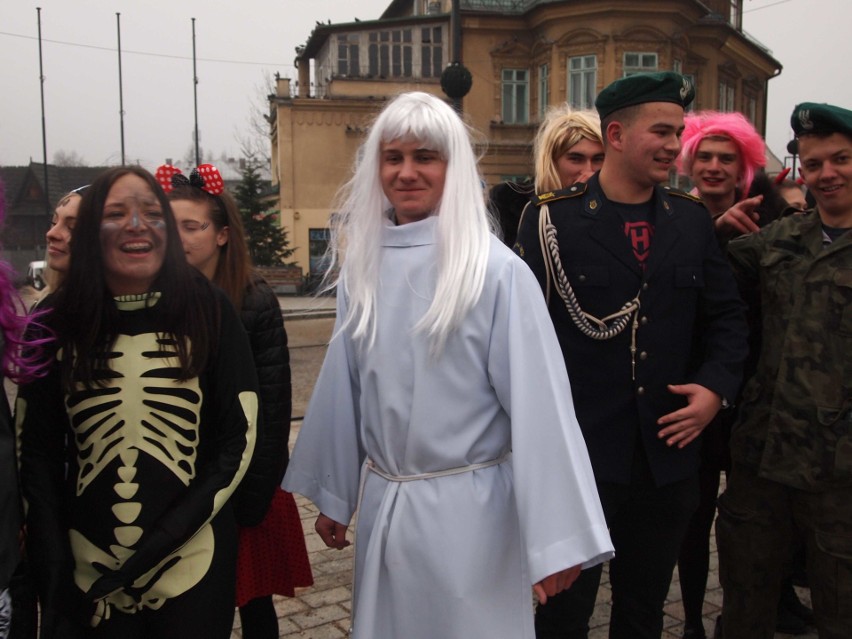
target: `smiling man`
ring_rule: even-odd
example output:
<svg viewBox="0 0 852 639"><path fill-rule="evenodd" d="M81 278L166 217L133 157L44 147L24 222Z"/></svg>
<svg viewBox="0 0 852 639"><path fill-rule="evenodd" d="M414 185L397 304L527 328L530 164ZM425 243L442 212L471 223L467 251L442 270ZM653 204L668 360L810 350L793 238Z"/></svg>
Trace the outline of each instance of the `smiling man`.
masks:
<svg viewBox="0 0 852 639"><path fill-rule="evenodd" d="M762 196L747 198L755 173L766 165L765 143L751 123L740 113L723 113L706 111L685 117L685 129L682 137L683 149L678 162L681 172L689 177L695 186L695 193L700 196L714 219L717 229L738 234L757 230L759 217L756 210L762 202Z"/></svg>
<svg viewBox="0 0 852 639"><path fill-rule="evenodd" d="M852 551L852 341L852 181L852 111L826 104L804 103L797 106L791 118L801 157L801 174L817 205L813 210L779 220L756 233L732 240L727 249L743 295L761 305L762 345L756 372L745 387L740 414L731 434L732 468L725 493L720 497L717 530L721 583L724 589L723 632L725 639L772 637L779 589L794 541L804 536L808 574L819 637L826 639L852 638Z"/></svg>
<svg viewBox="0 0 852 639"><path fill-rule="evenodd" d="M716 241L710 216L698 199L659 185L667 180L679 151L685 108L695 96L690 82L679 74L669 72L631 76L612 83L597 98L606 155L600 172L587 182L535 198L521 220L516 250L536 274L542 289L559 293L549 296L549 309L569 372L576 411L588 447L599 492L616 551L610 567L613 603L609 636L613 639L659 639L662 631L663 608L683 535L698 501L699 435L727 399L736 395L747 350L745 317L732 274ZM549 599L536 613L537 639L586 637L601 575L600 566L585 570L572 588Z"/></svg>

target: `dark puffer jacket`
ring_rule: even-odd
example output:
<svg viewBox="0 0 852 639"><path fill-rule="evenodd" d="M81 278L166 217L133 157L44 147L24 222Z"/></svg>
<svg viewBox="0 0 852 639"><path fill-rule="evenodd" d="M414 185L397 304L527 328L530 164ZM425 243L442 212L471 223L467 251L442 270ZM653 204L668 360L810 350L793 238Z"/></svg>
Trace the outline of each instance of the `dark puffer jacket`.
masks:
<svg viewBox="0 0 852 639"><path fill-rule="evenodd" d="M234 503L238 523L245 527L258 525L266 515L271 499L285 472L289 458L288 444L292 404L288 341L278 300L267 282L259 276L255 276L252 285L246 291L240 311L240 317L249 337L260 388L260 425L258 441L251 464L243 481L237 491Z"/></svg>

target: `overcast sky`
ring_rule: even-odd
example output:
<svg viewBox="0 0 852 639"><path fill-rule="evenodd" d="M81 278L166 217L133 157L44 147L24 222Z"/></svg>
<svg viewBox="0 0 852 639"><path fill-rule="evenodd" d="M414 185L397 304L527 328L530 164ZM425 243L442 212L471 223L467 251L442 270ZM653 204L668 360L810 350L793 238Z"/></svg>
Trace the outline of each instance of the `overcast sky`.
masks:
<svg viewBox="0 0 852 639"><path fill-rule="evenodd" d="M169 156L179 163L193 145L192 18L196 18L196 46L198 61L198 112L202 149L214 156L240 156L240 138L247 133L251 106L261 101L265 78L276 72L294 78L294 47L305 42L317 20L343 22L378 19L391 0L244 0L235 3L218 0L35 0L2 0L0 20L0 165L18 165L42 159L36 3L41 6L48 160L53 161L56 152L75 153L91 165L119 163L120 146L116 13L120 11L126 158L153 169ZM793 105L802 101L831 102L852 108L852 84L850 80L852 5L851 0L744 0L744 29L771 50L785 68L780 76L770 81L768 141L774 152L783 160Z"/></svg>

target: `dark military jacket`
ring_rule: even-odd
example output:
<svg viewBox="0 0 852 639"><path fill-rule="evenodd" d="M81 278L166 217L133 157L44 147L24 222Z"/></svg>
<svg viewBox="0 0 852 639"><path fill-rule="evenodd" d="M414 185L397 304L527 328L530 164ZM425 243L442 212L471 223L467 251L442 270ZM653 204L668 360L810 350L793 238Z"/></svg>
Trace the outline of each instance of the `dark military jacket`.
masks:
<svg viewBox="0 0 852 639"><path fill-rule="evenodd" d="M613 339L601 341L585 336L573 323L561 298L552 290L549 308L566 362L579 423L584 434L597 480L629 484L636 446L643 447L658 486L684 479L698 471L700 443L693 443L682 449L667 446L658 436L657 418L687 405L683 398L668 391L667 384L698 383L732 401L741 383L742 364L747 352L747 330L743 306L729 267L715 237L710 217L698 199L660 186L655 189L656 220L646 271L640 268L618 213L605 203L596 174L587 185L578 184L547 197L551 220L557 231L561 261L582 309L601 319L619 310L625 302L640 294L639 324L636 334L635 380L633 376L630 327ZM546 283L543 257L538 234L540 209L531 203L522 216L515 250L533 270L543 288Z"/></svg>
<svg viewBox="0 0 852 639"><path fill-rule="evenodd" d="M756 375L746 384L739 417L731 435L732 460L756 470L760 476L792 487L815 491L852 485L852 234L848 233L825 247L820 218L815 212L783 218L754 234L735 239L728 246L729 256L745 299L759 305L762 321L762 344Z"/></svg>

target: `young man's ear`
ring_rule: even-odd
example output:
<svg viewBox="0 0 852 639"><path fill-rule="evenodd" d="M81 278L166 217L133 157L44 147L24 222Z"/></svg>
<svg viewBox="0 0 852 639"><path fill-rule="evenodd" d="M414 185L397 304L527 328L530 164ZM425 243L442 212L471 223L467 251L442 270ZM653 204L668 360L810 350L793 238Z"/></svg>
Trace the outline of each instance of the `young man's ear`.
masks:
<svg viewBox="0 0 852 639"><path fill-rule="evenodd" d="M604 135L607 145L617 150L622 150L622 143L624 132L624 127L622 123L617 121L613 121L608 124Z"/></svg>

